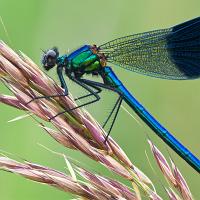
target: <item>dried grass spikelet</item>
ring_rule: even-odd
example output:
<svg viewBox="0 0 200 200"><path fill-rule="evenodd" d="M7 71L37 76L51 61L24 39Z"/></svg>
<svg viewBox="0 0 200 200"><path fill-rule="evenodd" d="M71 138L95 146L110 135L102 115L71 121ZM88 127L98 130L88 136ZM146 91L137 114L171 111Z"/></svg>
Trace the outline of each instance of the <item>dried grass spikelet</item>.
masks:
<svg viewBox="0 0 200 200"><path fill-rule="evenodd" d="M192 200L193 198L189 188L186 182L186 181L179 170L171 159L170 159L172 167L171 168L163 154L159 151L157 147L149 140L148 142L149 142L151 149L158 165L161 171L166 179L179 193L183 200ZM168 195L172 200L181 199L171 188L170 189L166 189L166 191Z"/></svg>
<svg viewBox="0 0 200 200"><path fill-rule="evenodd" d="M110 137L105 144L105 132L91 116L88 112L80 109L76 109L71 112L68 112L63 115L59 115L51 121L57 130L56 131L44 126L43 127L55 140L66 147L80 151L92 159L102 164L107 168L128 180L135 183L147 196L154 192L149 186L152 184L149 178L145 174L135 167L124 152L116 142ZM2 41L0 43L0 79L12 92L14 96L0 94L0 101L4 103L29 112L34 114L43 120L47 121L65 108L72 108L76 106L76 104L71 95L63 97L48 99L39 99L27 104L30 101L36 96L46 96L60 94L64 94L63 89L59 86L50 78L46 74L42 72L34 62L23 53L19 55L15 52Z"/></svg>
<svg viewBox="0 0 200 200"><path fill-rule="evenodd" d="M125 186L118 182L92 173L79 167L75 170L89 182L89 187L87 184L83 184L69 176L49 168L30 163L23 164L5 157L0 157L0 168L11 172L20 174L25 177L38 182L42 182L48 184L65 191L73 193L86 199L134 199L141 200L140 191L150 199L157 200L161 199L153 188L153 184L147 176L133 164L125 153L115 141L110 136L105 144L105 132L86 110L77 109L58 116L49 122L53 124L55 130L45 126L41 123L40 126L54 139L63 146L79 151L91 158L130 182L133 186L135 192L131 191ZM26 104L36 96L46 96L60 94L64 94L63 89L44 73L39 68L32 60L22 53L19 55L15 52L2 41L0 43L0 79L15 96L0 94L0 102L28 112L34 114L43 120L48 122L50 118L54 116L65 108L69 109L77 106L72 96L47 99L39 99ZM174 173L176 170L176 175L169 174L173 183L178 185L177 180L183 181L178 171L174 166ZM171 199L176 199L172 189L167 191ZM184 194L179 183L180 191ZM182 182L182 185L188 185Z"/></svg>
<svg viewBox="0 0 200 200"><path fill-rule="evenodd" d="M81 173L83 178L89 177L91 178L87 178L87 183L76 179L71 176L50 168L28 162L20 163L6 157L0 157L0 169L14 173L22 176L26 178L31 180L49 185L54 187L65 192L68 192L89 200L111 200L118 199L137 200L137 199L133 191L132 191L124 185L116 181L97 175L91 173L81 168L76 168L80 175Z"/></svg>

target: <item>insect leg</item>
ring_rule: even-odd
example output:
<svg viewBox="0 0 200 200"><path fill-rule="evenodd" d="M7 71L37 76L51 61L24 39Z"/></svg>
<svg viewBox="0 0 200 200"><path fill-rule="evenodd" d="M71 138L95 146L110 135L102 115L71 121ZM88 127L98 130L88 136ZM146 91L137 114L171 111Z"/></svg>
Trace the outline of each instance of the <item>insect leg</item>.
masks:
<svg viewBox="0 0 200 200"><path fill-rule="evenodd" d="M82 79L80 80L86 84L91 86L92 85L103 88L110 90L117 93L119 96L119 97L116 102L112 110L106 120L103 126L102 127L104 128L113 114L115 110L116 109L117 109L114 115L114 117L110 127L108 131L108 133L106 137L105 138L105 142L106 142L109 136L115 122L121 105L123 98L121 93L114 88L99 82L97 82L85 79Z"/></svg>
<svg viewBox="0 0 200 200"><path fill-rule="evenodd" d="M64 90L64 94L60 94L45 96L37 96L33 98L33 99L28 102L27 103L27 104L31 103L31 102L36 100L45 98L46 99L58 97L68 96L68 90L67 85L64 79L62 71L62 66L58 66L57 68L57 72L61 85L61 86Z"/></svg>
<svg viewBox="0 0 200 200"><path fill-rule="evenodd" d="M96 93L89 87L80 80L82 79L77 79L73 77L70 77L72 80L73 81L88 91L91 95L95 97L95 99L88 102L84 103L80 105L70 109L66 109L63 111L50 118L49 120L51 120L60 115L65 113L66 112L70 112L78 108L94 103L100 100L100 96Z"/></svg>
<svg viewBox="0 0 200 200"><path fill-rule="evenodd" d="M114 105L113 111L113 113L115 109L117 106L117 110L116 111L113 119L110 127L108 131L108 134L107 134L104 142L106 142L110 134L115 122L118 115L119 110L121 106L122 100L123 100L121 96L119 96L119 97L116 103L117 103L115 107ZM106 121L108 121L110 117L111 116L109 116Z"/></svg>
<svg viewBox="0 0 200 200"><path fill-rule="evenodd" d="M97 94L98 94L102 92L102 89L96 86L92 85L89 86L93 88L97 91L93 91ZM93 95L93 93L89 93L89 94L73 99L76 100L74 101L79 100Z"/></svg>

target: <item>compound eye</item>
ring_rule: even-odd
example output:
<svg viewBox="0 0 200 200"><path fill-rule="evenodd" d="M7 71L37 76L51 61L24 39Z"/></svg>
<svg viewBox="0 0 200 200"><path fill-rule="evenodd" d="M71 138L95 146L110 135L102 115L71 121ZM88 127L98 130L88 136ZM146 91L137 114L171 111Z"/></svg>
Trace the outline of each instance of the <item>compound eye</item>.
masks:
<svg viewBox="0 0 200 200"><path fill-rule="evenodd" d="M42 63L45 69L48 70L52 68L56 65L57 59L59 55L57 48L53 48L51 49L47 50L49 51L44 52L42 59Z"/></svg>
<svg viewBox="0 0 200 200"><path fill-rule="evenodd" d="M52 49L51 49L49 50L48 50L46 54L48 58L49 57L56 58L57 57L57 53Z"/></svg>
<svg viewBox="0 0 200 200"><path fill-rule="evenodd" d="M47 65L51 66L55 63L56 65L56 59L57 57L56 52L52 51L54 50L49 50L47 53L46 57L47 61Z"/></svg>

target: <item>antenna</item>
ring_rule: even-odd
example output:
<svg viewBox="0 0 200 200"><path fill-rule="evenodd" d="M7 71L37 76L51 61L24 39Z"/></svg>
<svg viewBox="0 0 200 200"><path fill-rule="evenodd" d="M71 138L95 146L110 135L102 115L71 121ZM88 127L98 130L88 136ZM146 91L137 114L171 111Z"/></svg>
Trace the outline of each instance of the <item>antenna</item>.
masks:
<svg viewBox="0 0 200 200"><path fill-rule="evenodd" d="M46 53L46 51L41 48L39 49L44 53Z"/></svg>

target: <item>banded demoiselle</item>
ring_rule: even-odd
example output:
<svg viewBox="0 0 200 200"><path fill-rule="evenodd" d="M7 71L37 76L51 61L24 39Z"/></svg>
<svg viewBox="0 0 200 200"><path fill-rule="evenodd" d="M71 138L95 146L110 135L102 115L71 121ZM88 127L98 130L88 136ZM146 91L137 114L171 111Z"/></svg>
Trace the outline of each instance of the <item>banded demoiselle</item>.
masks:
<svg viewBox="0 0 200 200"><path fill-rule="evenodd" d="M166 143L181 157L192 167L198 172L200 172L200 160L196 157L186 148L166 129L140 104L126 88L118 78L110 67L107 66L107 63L112 63L123 68L146 75L166 79L170 79L185 80L199 78L200 76L200 17L188 21L170 28L141 33L119 38L111 41L99 46L93 45L85 45L68 55L59 56L58 48L53 48L45 51L42 59L42 63L45 69L49 70L55 66L57 66L57 73L61 83L61 87L66 91L62 94L50 96L51 97L65 96L68 95L68 88L63 76L63 69L67 77L88 91L88 94L76 99L82 99L90 96L94 97L94 99L69 110L65 110L52 118L54 118L59 115L89 104L99 101L100 99L99 93L105 88L117 93L119 97L116 103L104 125L107 123L113 113L114 113L113 121L108 133L109 134L116 118L121 104L123 100L130 106L147 125ZM102 79L103 82L98 82L85 79L81 76L85 74L99 75ZM43 98L47 98L45 97L37 97L34 99Z"/></svg>

